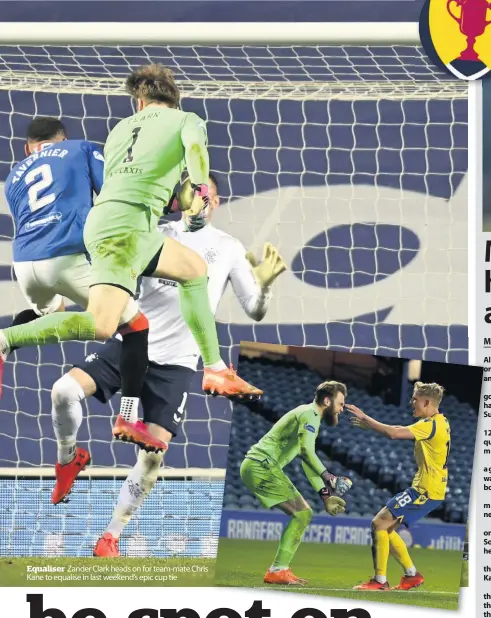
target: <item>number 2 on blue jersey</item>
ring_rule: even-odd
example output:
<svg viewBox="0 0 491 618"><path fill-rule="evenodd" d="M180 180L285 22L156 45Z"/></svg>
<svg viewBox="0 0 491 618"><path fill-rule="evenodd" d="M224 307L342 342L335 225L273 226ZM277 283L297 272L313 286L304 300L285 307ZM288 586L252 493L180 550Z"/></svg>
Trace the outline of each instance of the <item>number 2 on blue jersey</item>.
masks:
<svg viewBox="0 0 491 618"><path fill-rule="evenodd" d="M45 164L31 170L25 177L25 184L29 187L28 194L28 201L31 212L34 212L45 206L55 202L56 196L53 192L40 198L39 195L42 191L51 187L53 183L53 177L50 165L49 164Z"/></svg>

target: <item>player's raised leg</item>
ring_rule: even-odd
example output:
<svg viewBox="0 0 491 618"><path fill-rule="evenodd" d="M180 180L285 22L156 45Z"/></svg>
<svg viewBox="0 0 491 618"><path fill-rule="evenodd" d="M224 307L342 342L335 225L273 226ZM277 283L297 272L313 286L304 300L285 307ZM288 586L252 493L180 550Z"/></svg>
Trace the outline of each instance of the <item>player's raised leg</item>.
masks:
<svg viewBox="0 0 491 618"><path fill-rule="evenodd" d="M222 395L234 399L256 399L262 394L261 390L256 388L239 377L233 368L227 368L221 357L216 329L215 319L210 306L208 292L207 266L205 261L195 252L172 239L167 238L152 276L169 278L179 283L179 294L182 316L192 333L199 347L203 360L204 367L203 390L212 394Z"/></svg>

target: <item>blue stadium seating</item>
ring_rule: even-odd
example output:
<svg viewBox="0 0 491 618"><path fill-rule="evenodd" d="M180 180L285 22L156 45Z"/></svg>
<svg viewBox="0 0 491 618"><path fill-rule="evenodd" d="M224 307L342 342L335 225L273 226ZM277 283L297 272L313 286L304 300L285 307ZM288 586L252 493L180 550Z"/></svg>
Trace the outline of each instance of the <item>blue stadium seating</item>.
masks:
<svg viewBox="0 0 491 618"><path fill-rule="evenodd" d="M353 487L347 495L347 512L352 515L372 516L396 493L410 486L415 470L412 441L389 441L381 435L353 428L349 422L349 414L343 414L337 428L321 427L318 443L318 454L333 474L349 476L353 481ZM262 385L266 393L260 403L252 407L236 404L230 445L224 504L225 508L261 509L260 502L244 488L239 475L240 465L249 447L260 439L283 414L298 405L312 400L315 388L323 378L303 365L242 358L240 364L241 374L245 379ZM449 482L446 498L442 506L429 516L460 524L466 521L478 414L467 404L459 402L454 396L447 396L441 407L450 421L452 432L452 446L449 458ZM380 397L369 395L359 388L349 387L348 400L384 423L405 425L413 422L412 411L409 405L402 407L384 404ZM318 513L324 508L304 475L299 461L294 460L285 470L300 491Z"/></svg>

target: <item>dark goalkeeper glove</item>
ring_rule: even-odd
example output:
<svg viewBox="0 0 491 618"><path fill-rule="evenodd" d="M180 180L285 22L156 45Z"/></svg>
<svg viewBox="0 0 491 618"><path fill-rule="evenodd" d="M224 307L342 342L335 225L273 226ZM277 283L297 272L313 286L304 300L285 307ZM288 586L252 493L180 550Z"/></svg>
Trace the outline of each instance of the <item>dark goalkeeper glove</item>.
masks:
<svg viewBox="0 0 491 618"><path fill-rule="evenodd" d="M321 477L325 483L326 486L325 489L330 492L329 495L334 496L342 496L351 489L353 483L349 478L344 476L338 477L330 473L326 469L321 475Z"/></svg>

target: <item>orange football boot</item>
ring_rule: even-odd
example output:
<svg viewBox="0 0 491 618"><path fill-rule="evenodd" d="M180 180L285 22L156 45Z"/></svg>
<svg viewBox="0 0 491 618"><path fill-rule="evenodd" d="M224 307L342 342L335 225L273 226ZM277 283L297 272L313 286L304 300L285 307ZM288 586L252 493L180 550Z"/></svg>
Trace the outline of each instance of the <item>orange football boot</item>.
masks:
<svg viewBox="0 0 491 618"><path fill-rule="evenodd" d="M165 452L168 447L167 443L161 441L151 434L144 422L140 421L133 423L128 422L119 414L112 431L113 435L115 439L136 444L148 452Z"/></svg>
<svg viewBox="0 0 491 618"><path fill-rule="evenodd" d="M379 582L373 578L368 581L353 587L353 590L366 591L386 591L390 589L389 583L387 581L383 584Z"/></svg>
<svg viewBox="0 0 491 618"><path fill-rule="evenodd" d="M98 540L93 552L94 557L113 558L120 557L120 553L118 547L119 539L115 538L110 533L106 533Z"/></svg>
<svg viewBox="0 0 491 618"><path fill-rule="evenodd" d="M408 576L406 575L402 577L399 584L392 588L392 590L409 590L416 587L421 586L424 582L424 577L420 573L416 573L416 575L412 576Z"/></svg>
<svg viewBox="0 0 491 618"><path fill-rule="evenodd" d="M260 398L263 393L263 391L248 383L238 376L232 365L227 369L215 371L204 367L204 373L202 385L202 389L206 394L219 395L224 396L232 400L243 401L254 401Z"/></svg>
<svg viewBox="0 0 491 618"><path fill-rule="evenodd" d="M268 570L264 577L264 583L268 584L285 585L304 585L308 583L307 580L301 579L294 575L291 569L284 569L279 571L274 571Z"/></svg>
<svg viewBox="0 0 491 618"><path fill-rule="evenodd" d="M75 480L79 474L81 472L89 465L91 459L89 453L80 447L77 447L75 456L73 460L66 464L57 463L55 467L56 482L52 491L51 500L53 504L57 504L64 500L71 491Z"/></svg>

